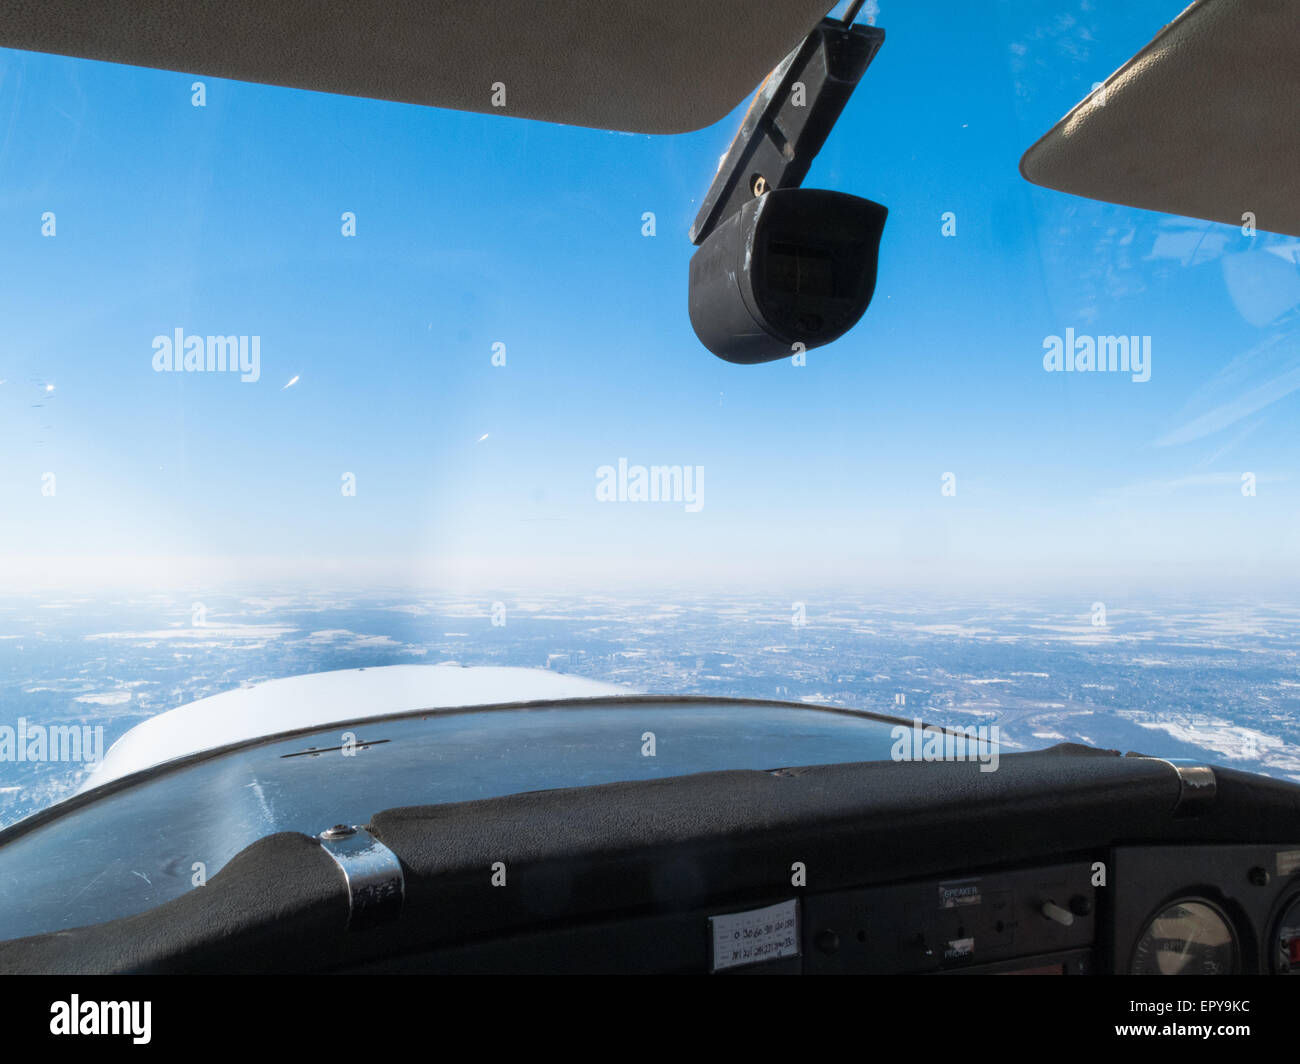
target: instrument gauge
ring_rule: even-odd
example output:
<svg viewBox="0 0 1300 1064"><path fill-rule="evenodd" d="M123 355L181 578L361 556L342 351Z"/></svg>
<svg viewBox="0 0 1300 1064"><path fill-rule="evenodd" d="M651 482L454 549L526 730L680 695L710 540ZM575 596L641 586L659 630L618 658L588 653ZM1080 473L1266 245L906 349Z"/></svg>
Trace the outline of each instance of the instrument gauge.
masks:
<svg viewBox="0 0 1300 1064"><path fill-rule="evenodd" d="M1171 903L1160 910L1148 923L1134 950L1131 973L1158 975L1212 975L1231 974L1239 971L1239 949L1231 922L1218 906L1203 898L1188 898ZM1289 912L1300 917L1300 898Z"/></svg>

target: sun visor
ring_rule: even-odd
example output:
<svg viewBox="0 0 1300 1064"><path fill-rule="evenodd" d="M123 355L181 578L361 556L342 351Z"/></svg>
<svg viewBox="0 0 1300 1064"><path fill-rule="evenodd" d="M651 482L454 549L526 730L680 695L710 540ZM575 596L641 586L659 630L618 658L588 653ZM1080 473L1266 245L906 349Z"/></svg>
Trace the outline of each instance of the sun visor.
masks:
<svg viewBox="0 0 1300 1064"><path fill-rule="evenodd" d="M1300 237L1300 2L1296 0L1197 0L1026 152L1019 165L1022 175L1034 184L1102 201L1281 233Z"/></svg>
<svg viewBox="0 0 1300 1064"><path fill-rule="evenodd" d="M296 88L639 133L677 133L702 128L724 118L805 37L832 6L832 0L550 0L229 0L219 3L177 3L173 0L42 0L38 3L6 4L0 14L0 46Z"/></svg>

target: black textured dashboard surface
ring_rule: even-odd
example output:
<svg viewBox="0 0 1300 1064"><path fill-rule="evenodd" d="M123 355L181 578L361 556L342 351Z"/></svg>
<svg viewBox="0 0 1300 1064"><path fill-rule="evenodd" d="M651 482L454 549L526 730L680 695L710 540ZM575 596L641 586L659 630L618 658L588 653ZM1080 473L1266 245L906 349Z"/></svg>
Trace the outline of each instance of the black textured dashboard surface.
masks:
<svg viewBox="0 0 1300 1064"><path fill-rule="evenodd" d="M687 911L1024 862L1051 861L1125 841L1193 843L1271 841L1291 833L1300 813L1300 787L1221 769L1215 807L1195 819L1173 817L1179 782L1169 763L1065 745L1047 751L1004 756L997 772L981 773L978 763L865 763L763 772L740 771L519 794L479 801L389 810L374 817L369 830L400 857L406 877L406 907L398 923L347 934L344 878L313 839L289 832L271 836L249 847L205 886L147 913L98 926L0 943L0 972L228 971L265 972L339 969L391 957L518 933ZM791 887L792 863L806 867L806 886ZM505 886L492 886L494 864L504 868Z"/></svg>

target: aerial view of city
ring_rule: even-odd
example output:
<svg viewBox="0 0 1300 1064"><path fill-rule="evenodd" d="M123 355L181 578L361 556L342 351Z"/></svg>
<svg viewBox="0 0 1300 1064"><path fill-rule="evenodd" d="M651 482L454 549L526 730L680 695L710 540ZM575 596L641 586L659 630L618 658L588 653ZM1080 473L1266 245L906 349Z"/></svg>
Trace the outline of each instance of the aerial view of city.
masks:
<svg viewBox="0 0 1300 1064"><path fill-rule="evenodd" d="M988 601L958 606L829 595L804 599L691 594L652 596L527 594L484 597L268 592L244 595L9 599L0 610L0 725L102 725L105 749L139 721L189 702L259 681L328 670L400 664L503 665L550 670L613 682L638 692L774 699L854 708L937 724L998 725L1004 753L1067 742L1169 757L1189 757L1300 781L1300 609L1287 605ZM72 793L86 772L85 763L0 760L0 825L13 822Z"/></svg>

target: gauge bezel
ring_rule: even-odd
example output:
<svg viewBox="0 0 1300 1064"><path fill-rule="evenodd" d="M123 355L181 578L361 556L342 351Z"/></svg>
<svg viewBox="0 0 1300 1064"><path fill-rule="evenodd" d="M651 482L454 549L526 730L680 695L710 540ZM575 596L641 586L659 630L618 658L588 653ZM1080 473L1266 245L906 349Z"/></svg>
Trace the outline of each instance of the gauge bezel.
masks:
<svg viewBox="0 0 1300 1064"><path fill-rule="evenodd" d="M1279 895L1279 899L1269 916L1267 927L1267 941L1268 973L1275 975L1300 975L1300 967L1284 973L1278 970L1277 955L1277 945L1283 921L1287 913L1291 908L1300 904L1300 880L1292 883Z"/></svg>
<svg viewBox="0 0 1300 1064"><path fill-rule="evenodd" d="M1150 932L1155 922L1175 906L1195 903L1207 907L1220 918L1229 931L1232 959L1230 970L1219 974L1226 975L1242 974L1245 970L1242 932L1240 927L1224 905L1203 894L1180 894L1163 901L1148 915L1131 947L1127 972L1131 975L1141 974L1134 971L1139 948Z"/></svg>

